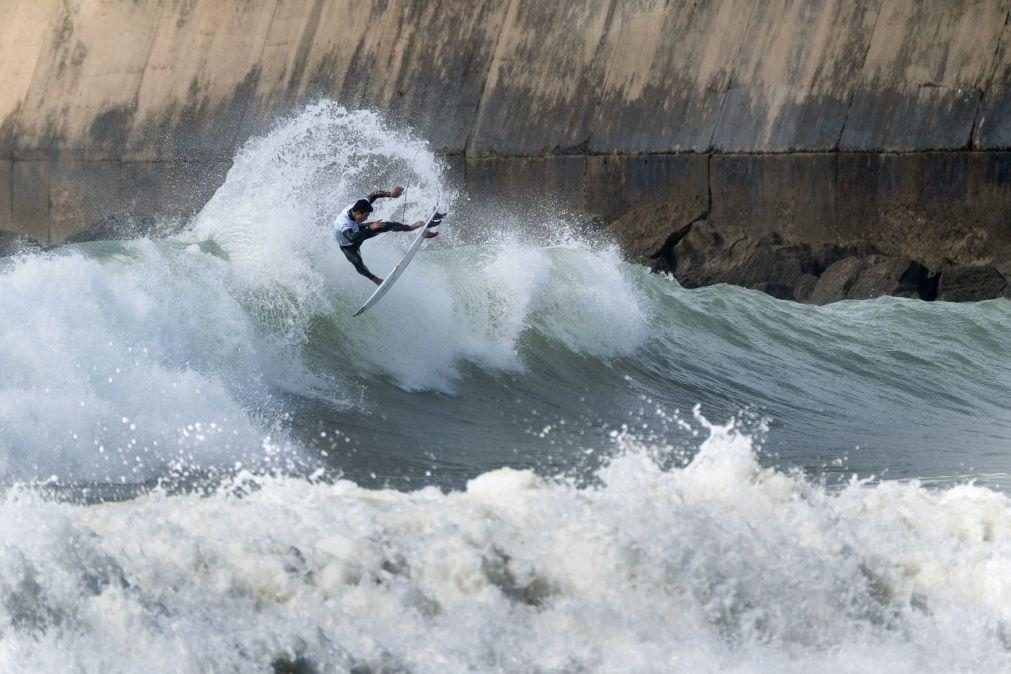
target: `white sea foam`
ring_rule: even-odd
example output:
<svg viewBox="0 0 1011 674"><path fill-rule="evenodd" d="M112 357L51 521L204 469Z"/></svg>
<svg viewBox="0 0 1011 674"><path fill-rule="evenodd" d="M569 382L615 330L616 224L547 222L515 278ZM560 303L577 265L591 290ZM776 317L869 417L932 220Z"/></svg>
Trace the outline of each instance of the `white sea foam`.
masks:
<svg viewBox="0 0 1011 674"><path fill-rule="evenodd" d="M970 485L932 492L912 483L852 484L836 493L757 465L748 438L729 427L709 427L697 457L686 468L664 471L648 456L653 448L630 449L600 472L600 486L580 488L507 468L483 474L461 492L445 494L431 488L411 493L365 490L347 482L324 484L292 479L245 479L211 497L151 495L126 503L85 507L47 502L31 492L7 493L0 510L0 671L47 672L79 671L132 672L264 671L277 662L299 663L310 671L354 671L847 672L1000 672L1011 666L1007 645L1011 598L1011 506L1003 495Z"/></svg>
<svg viewBox="0 0 1011 674"><path fill-rule="evenodd" d="M451 390L462 361L499 369L523 369L518 347L524 332L533 326L571 350L603 358L633 352L647 337L646 322L634 290L624 278L625 265L615 249L594 249L576 237L557 236L528 241L501 231L498 227L455 219L453 209L458 197L441 162L423 140L391 128L377 113L348 110L331 102L320 102L273 130L269 135L250 141L240 152L224 184L198 216L184 240L212 241L226 253L238 284L234 291L260 315L271 315L278 329L292 342L302 338L313 316L328 315L334 319L340 367L354 368L355 374L387 377L405 388ZM347 263L330 234L330 224L343 207L373 190L391 188L396 183L408 187L401 200L377 200L375 218L408 222L426 218L435 203L450 211L440 239L427 245L395 288L375 309L353 322L348 317L375 288ZM391 232L366 242L362 254L373 273L383 275L396 263L411 237ZM455 237L462 229L475 244L459 247ZM562 219L546 229L559 233L568 226Z"/></svg>
<svg viewBox="0 0 1011 674"><path fill-rule="evenodd" d="M274 371L284 357L263 343L247 313L228 293L208 293L228 275L227 265L208 255L196 257L142 240L108 248L116 252L94 257L71 251L56 255L29 257L14 261L0 275L0 373L0 473L6 481L57 476L69 480L139 481L158 476L169 462L182 459L192 466L234 461L247 448L259 446L265 432L262 421L253 417L252 410L269 410L269 385L288 377Z"/></svg>
<svg viewBox="0 0 1011 674"><path fill-rule="evenodd" d="M614 250L595 250L578 240L522 241L488 227L486 243L456 247L453 231L474 226L449 217L441 239L430 244L393 291L371 312L354 321L349 316L374 288L346 262L330 235L330 222L347 203L374 189L405 183L409 192L399 200L378 200L378 218L421 219L437 201L451 210L457 196L425 141L392 129L377 115L324 101L243 147L222 186L186 230L169 240L71 246L57 253L4 260L0 273L0 473L1 481L46 479L138 482L162 476L167 464L181 459L191 466L221 466L255 459L264 437L280 433L285 411L277 400L278 390L324 399L338 407L360 402L360 390L348 380L385 378L406 389L453 391L464 361L495 370L523 370L521 343L531 326L572 351L603 357L628 353L645 340L647 331L634 289L624 279L626 267ZM368 242L363 250L370 267L382 273L392 267L411 237L389 233ZM316 346L333 357L313 374L302 356L315 320L330 323Z"/></svg>

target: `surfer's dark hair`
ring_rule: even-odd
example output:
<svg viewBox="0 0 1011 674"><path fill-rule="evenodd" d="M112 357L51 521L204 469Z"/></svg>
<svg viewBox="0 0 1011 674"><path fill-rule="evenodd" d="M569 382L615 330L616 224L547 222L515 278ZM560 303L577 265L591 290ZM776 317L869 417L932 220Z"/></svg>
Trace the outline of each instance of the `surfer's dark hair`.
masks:
<svg viewBox="0 0 1011 674"><path fill-rule="evenodd" d="M351 207L350 211L357 211L361 213L367 214L372 212L373 208L370 202L366 199L360 199Z"/></svg>

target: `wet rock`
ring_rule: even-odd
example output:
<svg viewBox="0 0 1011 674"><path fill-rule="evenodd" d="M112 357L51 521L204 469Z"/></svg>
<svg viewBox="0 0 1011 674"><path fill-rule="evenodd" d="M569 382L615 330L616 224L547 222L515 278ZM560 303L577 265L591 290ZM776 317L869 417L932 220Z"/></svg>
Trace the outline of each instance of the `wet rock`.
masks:
<svg viewBox="0 0 1011 674"><path fill-rule="evenodd" d="M761 291L777 299L788 300L794 299L794 287L775 283L766 283L764 282L749 286L753 289Z"/></svg>
<svg viewBox="0 0 1011 674"><path fill-rule="evenodd" d="M778 298L793 299L794 289L801 278L813 271L816 262L810 247L786 244L777 233L757 239L750 238L743 232L735 229L719 230L706 221L696 223L672 248L668 257L670 269L684 287L700 287L717 283L728 283L762 290Z"/></svg>
<svg viewBox="0 0 1011 674"><path fill-rule="evenodd" d="M697 206L673 201L658 203L652 202L633 208L612 223L608 228L612 237L618 242L628 259L650 265L655 272L669 272L668 258L672 247L678 243L690 230L694 223L705 219L706 213L700 212Z"/></svg>
<svg viewBox="0 0 1011 674"><path fill-rule="evenodd" d="M1011 298L1011 289L1007 278L995 267L991 265L977 265L975 266L948 266L941 270L936 299L943 301L957 302L978 301L1002 297Z"/></svg>
<svg viewBox="0 0 1011 674"><path fill-rule="evenodd" d="M810 302L810 299L818 282L818 277L812 274L804 274L798 280L793 289L793 300L804 303Z"/></svg>
<svg viewBox="0 0 1011 674"><path fill-rule="evenodd" d="M651 257L653 261L652 272L673 273L676 263L676 258L673 249L683 238L689 234L693 226L704 218L698 218L677 229L667 237L664 244Z"/></svg>
<svg viewBox="0 0 1011 674"><path fill-rule="evenodd" d="M662 250L657 252L654 270L672 273L685 288L694 288L724 283L760 290L776 298L823 305L845 299L873 299L884 295L926 300L973 301L1011 295L1011 252L1006 251L990 265L973 267L949 265L941 273L931 270L922 262L908 257L883 254L876 246L866 241L810 244L787 241L776 232L757 237L738 227L717 225L707 219L699 218L673 230Z"/></svg>
<svg viewBox="0 0 1011 674"><path fill-rule="evenodd" d="M918 262L904 258L877 256L872 256L864 259L864 266L855 282L846 295L846 299L870 299L883 296L898 296L914 298L922 298L921 288L928 282L928 269Z"/></svg>
<svg viewBox="0 0 1011 674"><path fill-rule="evenodd" d="M993 266L1011 285L1011 249L1007 249L999 252L994 258Z"/></svg>
<svg viewBox="0 0 1011 674"><path fill-rule="evenodd" d="M727 273L728 282L747 287L755 288L760 284L789 288L788 296L792 297L793 288L799 279L813 267L811 250L806 247L784 245L778 237L770 237L755 241L740 242L731 256L731 260L737 264Z"/></svg>
<svg viewBox="0 0 1011 674"><path fill-rule="evenodd" d="M881 251L875 246L867 242L860 241L844 244L831 243L818 245L814 252L814 261L815 267L813 274L820 277L827 269L837 262L850 257L865 258L875 255L880 255Z"/></svg>
<svg viewBox="0 0 1011 674"><path fill-rule="evenodd" d="M846 299L850 290L856 282L864 266L862 259L851 255L834 263L821 275L810 297L810 302L816 304L825 304Z"/></svg>

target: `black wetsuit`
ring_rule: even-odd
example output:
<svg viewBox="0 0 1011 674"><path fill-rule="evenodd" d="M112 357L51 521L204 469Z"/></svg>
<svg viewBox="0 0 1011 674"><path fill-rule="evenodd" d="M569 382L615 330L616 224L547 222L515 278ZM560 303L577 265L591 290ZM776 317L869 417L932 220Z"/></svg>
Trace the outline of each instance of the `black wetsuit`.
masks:
<svg viewBox="0 0 1011 674"><path fill-rule="evenodd" d="M339 246L342 252L360 274L371 279L376 278L365 265L359 251L361 244L366 240L382 233L390 231L411 231L411 226L396 222L384 222L381 228L373 230L366 226L353 234L345 236L353 242L351 246Z"/></svg>
<svg viewBox="0 0 1011 674"><path fill-rule="evenodd" d="M372 274L365 265L359 251L361 244L365 241L384 232L393 231L410 231L411 227L402 223L389 221L385 222L379 229L372 230L367 223L357 224L351 215L351 207L348 207L338 218L334 226L334 236L345 256L360 274L372 280L379 278ZM388 197L389 193L376 191L366 197L370 204L379 198Z"/></svg>

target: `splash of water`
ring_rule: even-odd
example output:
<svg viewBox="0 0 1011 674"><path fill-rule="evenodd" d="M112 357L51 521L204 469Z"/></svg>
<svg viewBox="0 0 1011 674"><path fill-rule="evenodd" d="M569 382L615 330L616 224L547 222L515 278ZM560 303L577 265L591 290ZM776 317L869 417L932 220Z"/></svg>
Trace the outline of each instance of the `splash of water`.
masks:
<svg viewBox="0 0 1011 674"><path fill-rule="evenodd" d="M210 497L149 495L125 504L85 507L48 502L29 492L8 493L0 505L0 634L0 669L7 671L152 671L260 670L297 664L312 671L403 669L421 672L479 670L838 672L1004 671L1008 666L1011 506L1006 497L972 485L930 492L915 484L857 482L831 493L798 477L759 467L749 437L731 426L695 419L703 441L694 460L682 468L665 470L653 459L656 448L623 436L624 451L600 472L598 486L581 487L508 468L485 473L458 493L369 491L351 484L243 476Z"/></svg>

